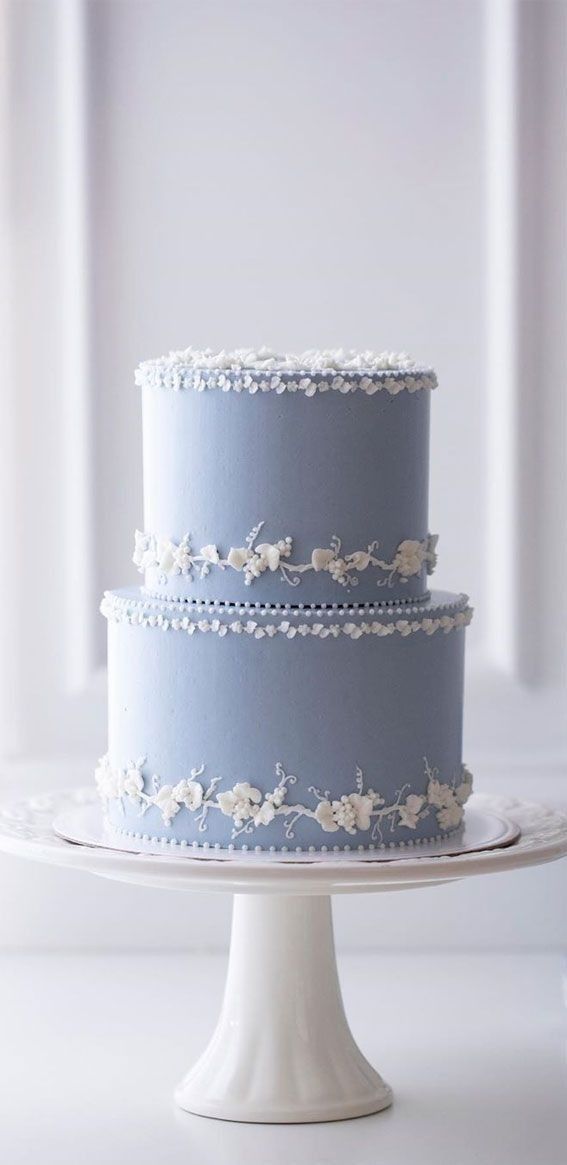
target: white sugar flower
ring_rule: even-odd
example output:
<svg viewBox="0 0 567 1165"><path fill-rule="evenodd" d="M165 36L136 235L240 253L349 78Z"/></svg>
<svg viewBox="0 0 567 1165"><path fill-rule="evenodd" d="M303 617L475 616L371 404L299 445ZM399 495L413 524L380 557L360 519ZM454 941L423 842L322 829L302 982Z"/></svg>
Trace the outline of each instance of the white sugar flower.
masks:
<svg viewBox="0 0 567 1165"><path fill-rule="evenodd" d="M330 560L327 568L333 580L342 583L346 580L347 570L347 566L346 562L343 558L337 557Z"/></svg>
<svg viewBox="0 0 567 1165"><path fill-rule="evenodd" d="M100 795L106 799L121 798L124 793L124 779L125 775L123 770L114 768L108 763L107 767L99 773L98 768L95 777Z"/></svg>
<svg viewBox="0 0 567 1165"><path fill-rule="evenodd" d="M132 557L132 560L137 567L140 567L142 562L143 556L146 552L148 548L149 538L143 532L136 530L134 537L134 549Z"/></svg>
<svg viewBox="0 0 567 1165"><path fill-rule="evenodd" d="M266 562L267 566L271 572L275 572L278 568L280 563L280 548L276 545L265 543L255 546L256 553Z"/></svg>
<svg viewBox="0 0 567 1165"><path fill-rule="evenodd" d="M472 775L465 765L463 766L462 775L462 782L455 788L455 796L460 805L464 805L472 793L473 781Z"/></svg>
<svg viewBox="0 0 567 1165"><path fill-rule="evenodd" d="M176 799L171 785L166 784L160 788L153 798L153 802L161 811L165 825L170 825L173 818L179 810L180 806Z"/></svg>
<svg viewBox="0 0 567 1165"><path fill-rule="evenodd" d="M188 539L184 538L179 545L171 544L171 551L173 562L172 567L176 572L183 573L189 573L193 564L190 545Z"/></svg>
<svg viewBox="0 0 567 1165"><path fill-rule="evenodd" d="M136 566L140 567L143 554L147 551L149 539L147 535L140 531L136 530L134 537L135 542L132 560Z"/></svg>
<svg viewBox="0 0 567 1165"><path fill-rule="evenodd" d="M140 572L142 572L152 567L157 565L155 550L154 540L152 536L137 530L135 532L135 545L132 559Z"/></svg>
<svg viewBox="0 0 567 1165"><path fill-rule="evenodd" d="M366 570L369 565L371 556L369 552L359 551L350 554L347 558L348 566L360 571Z"/></svg>
<svg viewBox="0 0 567 1165"><path fill-rule="evenodd" d="M287 558L291 555L292 547L292 539L289 535L285 539L281 539L276 543L277 549L279 550L281 558Z"/></svg>
<svg viewBox="0 0 567 1165"><path fill-rule="evenodd" d="M311 564L314 570L317 572L328 569L330 563L334 557L334 551L330 549L318 548L313 550L311 558Z"/></svg>
<svg viewBox="0 0 567 1165"><path fill-rule="evenodd" d="M338 825L350 834L356 833L356 814L355 809L348 795L343 795L340 799L332 801L333 816Z"/></svg>
<svg viewBox="0 0 567 1165"><path fill-rule="evenodd" d="M364 830L370 828L370 815L372 808L372 798L366 795L350 794L330 802L324 799L318 802L315 814L316 819L324 830L328 832L333 832L341 828L351 835L356 833L357 829Z"/></svg>
<svg viewBox="0 0 567 1165"><path fill-rule="evenodd" d="M266 800L272 803L276 808L281 806L285 798L286 793L286 789L285 785L280 784L271 792L266 795Z"/></svg>
<svg viewBox="0 0 567 1165"><path fill-rule="evenodd" d="M451 802L437 811L437 818L440 826L444 829L454 828L461 824L463 816L463 808L454 797Z"/></svg>
<svg viewBox="0 0 567 1165"><path fill-rule="evenodd" d="M367 796L371 799L373 807L383 806L385 803L384 797L376 793L374 789L370 787L367 792Z"/></svg>
<svg viewBox="0 0 567 1165"><path fill-rule="evenodd" d="M428 574L432 574L434 572L437 562L437 554L436 549L438 541L438 535L430 535L426 538L425 549L426 570Z"/></svg>
<svg viewBox="0 0 567 1165"><path fill-rule="evenodd" d="M398 806L400 824L411 829L415 829L419 818L419 814L425 802L425 797L414 794L410 794L407 798L405 803Z"/></svg>
<svg viewBox="0 0 567 1165"><path fill-rule="evenodd" d="M231 816L237 823L253 816L255 807L262 801L262 793L248 782L238 782L231 790L217 794L217 802L224 815Z"/></svg>
<svg viewBox="0 0 567 1165"><path fill-rule="evenodd" d="M422 567L425 558L426 552L424 544L416 540L404 540L399 545L393 563L393 568L401 575L406 578L419 573Z"/></svg>
<svg viewBox="0 0 567 1165"><path fill-rule="evenodd" d="M231 547L227 559L228 564L234 569L241 572L252 552L246 547L241 547L237 548Z"/></svg>
<svg viewBox="0 0 567 1165"><path fill-rule="evenodd" d="M355 793L349 795L349 800L354 810L356 827L361 830L369 830L371 823L371 813L373 806L373 797L369 795L363 795Z"/></svg>
<svg viewBox="0 0 567 1165"><path fill-rule="evenodd" d="M195 811L202 805L203 799L203 787L198 781L183 779L174 786L173 793L175 800L184 805L191 811Z"/></svg>
<svg viewBox="0 0 567 1165"><path fill-rule="evenodd" d="M438 779L434 778L429 781L427 792L427 799L430 804L438 808L441 808L451 803L453 799L453 791L449 785L441 783Z"/></svg>
<svg viewBox="0 0 567 1165"><path fill-rule="evenodd" d="M233 788L234 794L239 798L245 798L255 803L259 803L262 798L261 792L255 787L251 786L249 782L237 782Z"/></svg>
<svg viewBox="0 0 567 1165"><path fill-rule="evenodd" d="M315 818L325 832L332 832L337 831L339 827L334 817L333 806L329 801L324 799L319 801L315 813Z"/></svg>
<svg viewBox="0 0 567 1165"><path fill-rule="evenodd" d="M218 564L220 559L218 548L213 544L209 544L201 548L200 554L205 561L214 564Z"/></svg>
<svg viewBox="0 0 567 1165"><path fill-rule="evenodd" d="M266 558L256 552L252 552L246 563L244 568L245 578L245 584L250 585L254 579L259 577L268 568L268 562Z"/></svg>
<svg viewBox="0 0 567 1165"><path fill-rule="evenodd" d="M254 815L254 826L267 825L275 818L275 809L274 804L271 800L266 799Z"/></svg>
<svg viewBox="0 0 567 1165"><path fill-rule="evenodd" d="M174 552L176 547L170 540L162 539L158 544L157 551L158 565L160 572L166 575L174 568L175 564Z"/></svg>
<svg viewBox="0 0 567 1165"><path fill-rule="evenodd" d="M232 816L236 803L236 799L234 793L231 791L225 791L217 794L217 803L223 814L227 816Z"/></svg>
<svg viewBox="0 0 567 1165"><path fill-rule="evenodd" d="M139 768L132 765L126 771L123 784L124 792L129 798L134 803L140 800L140 795L143 791L144 787L144 780Z"/></svg>

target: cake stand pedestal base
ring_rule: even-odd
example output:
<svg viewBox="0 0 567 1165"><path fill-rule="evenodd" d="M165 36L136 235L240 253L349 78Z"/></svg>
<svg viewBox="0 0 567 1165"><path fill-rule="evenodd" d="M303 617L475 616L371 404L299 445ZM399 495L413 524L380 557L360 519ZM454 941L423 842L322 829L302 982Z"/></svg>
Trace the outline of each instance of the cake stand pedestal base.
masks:
<svg viewBox="0 0 567 1165"><path fill-rule="evenodd" d="M567 816L532 803L474 795L466 810L469 828L476 822L477 844L494 838L495 817L501 838L503 819L521 832L513 844L441 855L409 850L392 861L330 854L283 861L266 854L191 856L165 844L158 853L132 852L108 844L93 790L76 789L33 796L0 807L0 851L145 887L234 894L234 911L228 975L221 1016L209 1046L176 1090L175 1097L181 1108L200 1115L243 1122L290 1123L338 1120L377 1112L391 1105L392 1093L356 1047L345 1017L336 968L330 895L402 891L551 862L567 855Z"/></svg>
<svg viewBox="0 0 567 1165"><path fill-rule="evenodd" d="M291 1123L338 1120L377 1112L392 1104L392 1092L359 1051L346 1021L336 966L330 896L238 894L234 898L232 930L228 973L220 1018L208 1047L175 1091L175 1099L182 1108L199 1115L237 1121Z"/></svg>

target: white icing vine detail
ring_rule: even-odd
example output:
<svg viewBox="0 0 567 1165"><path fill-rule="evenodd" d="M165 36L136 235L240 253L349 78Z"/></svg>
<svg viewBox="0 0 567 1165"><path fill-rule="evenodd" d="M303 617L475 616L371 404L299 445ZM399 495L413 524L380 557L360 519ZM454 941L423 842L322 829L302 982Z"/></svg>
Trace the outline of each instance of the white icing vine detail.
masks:
<svg viewBox="0 0 567 1165"><path fill-rule="evenodd" d="M189 348L140 364L134 376L139 386L164 387L176 390L188 388L200 391L211 388L239 392L301 392L308 396L331 390L347 393L358 391L370 395L383 390L394 396L405 389L410 393L425 389L435 389L437 382L433 369L418 366L405 354L337 349L320 351L310 350L298 355L278 354L266 348L256 351L245 349L218 352Z"/></svg>
<svg viewBox="0 0 567 1165"><path fill-rule="evenodd" d="M158 775L149 777L152 793L146 793L143 769L147 758L141 758L123 768L112 767L108 755L100 760L95 773L97 789L104 803L119 799L123 811L125 798L137 808L141 817L153 806L160 810L164 824L168 827L183 806L193 814L200 833L206 831L208 813L214 809L233 819L232 839L254 832L257 827L269 825L278 815L283 818L285 837L293 840L295 825L300 818L307 817L317 822L323 832L329 833L344 829L350 836L367 831L372 841L382 841L384 827L415 830L419 822L432 813L441 829L452 830L461 824L464 806L472 790L472 774L463 764L459 782L441 783L438 771L424 758L425 773L428 782L425 794L411 793L409 783L398 790L393 801L387 805L383 796L371 787L364 788L364 774L358 765L355 770L355 790L334 799L329 791L309 786L315 805L287 804L288 788L297 783L298 777L286 772L280 761L275 766L277 781L271 791L265 794L247 781L239 781L227 790L219 792L220 776L204 780L205 764L190 769L190 777L173 784L162 784Z"/></svg>
<svg viewBox="0 0 567 1165"><path fill-rule="evenodd" d="M380 543L375 539L364 549L341 555L342 540L333 534L329 547L313 549L309 563L293 563L289 561L293 544L291 536L287 536L274 543L256 541L264 525L261 521L250 531L243 546L230 548L227 555L223 557L216 544L208 544L195 553L192 548L189 534L185 534L179 543L159 535L136 531L133 561L141 574L152 568L159 571L159 581L165 583L168 578L181 575L192 577L194 570L202 580L209 574L212 566L243 572L245 584L250 585L266 571L278 572L283 581L294 587L300 585L302 573L311 572L327 572L334 581L345 587L358 586L358 574L370 568L378 569L382 576L376 580L378 586L392 586L396 575L403 584L420 572L425 563L428 575L432 573L437 561L436 549L438 535L429 535L425 540L405 539L399 544L390 563L376 556Z"/></svg>
<svg viewBox="0 0 567 1165"><path fill-rule="evenodd" d="M224 622L217 618L195 620L186 615L168 617L159 612L149 615L136 603L129 605L128 600L115 600L108 591L101 602L101 613L110 621L138 626L185 632L191 636L196 632L218 634L221 638L229 633L250 635L256 639L271 638L280 635L288 639L312 635L324 639L330 637L336 639L343 635L353 639L359 639L367 635L387 636L398 633L404 637L420 631L429 636L441 630L446 633L469 626L474 611L468 606L451 614L423 617L416 619L402 618L386 622L370 621L325 624L321 622L294 624L287 618L275 624L261 624L257 620L248 618L244 621L237 619L230 622ZM330 616L336 615L335 610L328 610L323 613ZM304 611L300 613L309 615L314 612Z"/></svg>

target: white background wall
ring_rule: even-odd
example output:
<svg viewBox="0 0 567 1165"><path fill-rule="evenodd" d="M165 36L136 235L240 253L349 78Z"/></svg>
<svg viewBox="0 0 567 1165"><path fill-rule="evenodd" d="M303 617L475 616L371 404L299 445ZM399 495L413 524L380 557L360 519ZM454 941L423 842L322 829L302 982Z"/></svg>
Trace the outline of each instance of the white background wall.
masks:
<svg viewBox="0 0 567 1165"><path fill-rule="evenodd" d="M433 400L431 527L441 533L438 583L471 592L477 612L469 637L466 754L480 788L567 804L565 696L566 485L565 480L565 184L567 5L558 0L214 0L0 0L0 191L5 352L0 443L3 639L0 660L0 795L91 780L93 759L105 750L104 623L96 611L102 588L134 579L130 556L133 529L141 520L140 414L131 372L140 359L185 345L366 346L405 349L437 367L441 386ZM225 941L228 902L147 892L0 858L1 884L11 887L0 902L0 945L210 945ZM337 903L338 935L351 944L560 944L567 935L563 868L559 866L406 896Z"/></svg>

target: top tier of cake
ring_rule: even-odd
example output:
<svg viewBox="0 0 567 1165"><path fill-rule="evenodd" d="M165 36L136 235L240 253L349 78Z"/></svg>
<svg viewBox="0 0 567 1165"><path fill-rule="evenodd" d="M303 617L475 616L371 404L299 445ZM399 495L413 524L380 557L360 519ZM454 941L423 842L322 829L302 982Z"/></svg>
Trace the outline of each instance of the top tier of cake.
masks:
<svg viewBox="0 0 567 1165"><path fill-rule="evenodd" d="M134 557L149 592L171 598L291 605L413 601L427 596L427 575L435 564L435 542L428 529L429 391L437 385L434 372L392 353L308 352L298 356L281 356L267 351L201 352L190 349L141 364L135 376L143 395L144 530L136 534Z"/></svg>

